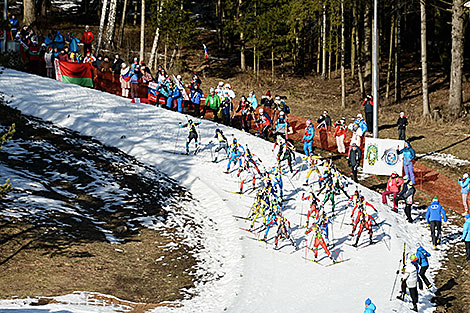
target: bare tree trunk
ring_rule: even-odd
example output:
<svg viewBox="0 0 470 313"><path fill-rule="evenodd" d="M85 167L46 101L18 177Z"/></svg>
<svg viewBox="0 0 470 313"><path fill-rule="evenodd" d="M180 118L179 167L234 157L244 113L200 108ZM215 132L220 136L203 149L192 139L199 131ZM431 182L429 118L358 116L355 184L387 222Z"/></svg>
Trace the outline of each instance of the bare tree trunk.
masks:
<svg viewBox="0 0 470 313"><path fill-rule="evenodd" d="M352 15L353 21L352 19L351 39L351 77L354 77L355 73L355 65L356 53L357 49L355 39L357 31L357 20L358 22L357 13L357 7L356 0L353 0L352 7Z"/></svg>
<svg viewBox="0 0 470 313"><path fill-rule="evenodd" d="M359 84L361 96L363 98L365 94L364 87L364 82L362 74L362 71L360 63L357 64L358 70L358 74Z"/></svg>
<svg viewBox="0 0 470 313"><path fill-rule="evenodd" d="M121 47L122 45L123 36L124 32L125 16L126 16L127 6L128 0L124 0L123 11L120 25L118 37L118 47Z"/></svg>
<svg viewBox="0 0 470 313"><path fill-rule="evenodd" d="M222 37L221 24L222 26L221 19L221 0L217 0L217 3L215 8L216 10L216 17L217 23L216 27L217 33L217 39L218 45L217 45L219 52L222 45L222 40L221 35Z"/></svg>
<svg viewBox="0 0 470 313"><path fill-rule="evenodd" d="M389 52L389 53L387 73L386 86L386 91L385 98L387 99L389 98L390 86L390 78L392 69L393 53L394 34L395 28L395 20L393 16L392 18L390 33Z"/></svg>
<svg viewBox="0 0 470 313"><path fill-rule="evenodd" d="M134 18L133 25L135 26L137 25L137 21L138 5L138 0L135 0L134 7Z"/></svg>
<svg viewBox="0 0 470 313"><path fill-rule="evenodd" d="M23 0L23 12L24 10L23 23L25 25L29 25L33 24L36 20L36 12L35 1L33 0Z"/></svg>
<svg viewBox="0 0 470 313"><path fill-rule="evenodd" d="M464 47L463 43L464 35L464 19L463 0L453 0L452 13L452 55L450 77L450 83L448 107L449 114L454 118L459 117L462 113L463 108L462 101L462 80L463 58Z"/></svg>
<svg viewBox="0 0 470 313"><path fill-rule="evenodd" d="M114 46L115 25L116 14L117 6L117 0L111 0L110 5L108 21L108 23L105 36L104 46L107 48L113 48Z"/></svg>
<svg viewBox="0 0 470 313"><path fill-rule="evenodd" d="M241 71L245 71L246 70L245 53L245 49L244 34L242 30L240 33L240 46L241 44L240 53L240 65ZM242 14L241 9L243 1L244 0L240 0L238 1L237 16L237 24L240 20L240 18Z"/></svg>
<svg viewBox="0 0 470 313"><path fill-rule="evenodd" d="M171 58L168 66L169 66L170 69L174 67L173 66L174 60L178 50L179 50L179 48L178 44L176 44L174 50L173 50Z"/></svg>
<svg viewBox="0 0 470 313"><path fill-rule="evenodd" d="M332 24L333 24L330 20L329 31L329 39L328 48L329 52L328 57L328 70L327 68L328 75L328 79L331 79L331 71L332 53L332 31L333 29Z"/></svg>
<svg viewBox="0 0 470 313"><path fill-rule="evenodd" d="M365 87L368 92L370 89L371 71L372 67L371 58L371 19L370 15L371 9L370 1L366 1L364 16L364 60L365 68L364 77Z"/></svg>
<svg viewBox="0 0 470 313"><path fill-rule="evenodd" d="M321 56L321 34L318 38L318 42L317 57L317 65L316 72L319 73L320 73Z"/></svg>
<svg viewBox="0 0 470 313"><path fill-rule="evenodd" d="M422 81L423 103L423 116L426 117L430 115L430 110L428 92L428 84L427 61L427 49L426 16L426 0L420 0L421 22L421 54L422 76Z"/></svg>
<svg viewBox="0 0 470 313"><path fill-rule="evenodd" d="M335 46L334 50L335 58L335 72L339 71L338 70L338 66L339 62L338 63L340 52L338 51L339 47L339 38L338 34L335 34Z"/></svg>
<svg viewBox="0 0 470 313"><path fill-rule="evenodd" d="M141 0L141 21L140 40L140 53L139 58L141 61L144 60L145 54L144 56L145 48L145 0Z"/></svg>
<svg viewBox="0 0 470 313"><path fill-rule="evenodd" d="M394 73L395 83L394 82L395 90L395 103L397 103L401 101L401 93L400 70L400 60L401 40L400 36L401 30L401 13L400 0L397 0L397 16L395 36L395 69Z"/></svg>
<svg viewBox="0 0 470 313"><path fill-rule="evenodd" d="M165 43L164 50L164 68L166 71L167 67L167 52L169 36L167 32Z"/></svg>
<svg viewBox="0 0 470 313"><path fill-rule="evenodd" d="M322 38L322 72L321 76L323 80L326 80L327 76L326 61L326 26L327 22L326 11L326 7L327 6L323 5L323 12L322 10L323 17L322 28L321 32Z"/></svg>
<svg viewBox="0 0 470 313"><path fill-rule="evenodd" d="M256 74L256 45L254 45L253 54L253 74Z"/></svg>
<svg viewBox="0 0 470 313"><path fill-rule="evenodd" d="M103 0L102 11L101 9L100 25L98 35L98 42L96 52L96 54L98 54L100 50L102 42L104 29L104 26L107 14L108 0Z"/></svg>
<svg viewBox="0 0 470 313"><path fill-rule="evenodd" d="M159 2L157 12L157 26L153 42L152 47L150 58L149 65L151 68L156 69L157 67L157 62L153 62L158 58L154 58L157 52L158 42L160 34L160 20L161 14L164 4L164 0L163 0Z"/></svg>
<svg viewBox="0 0 470 313"><path fill-rule="evenodd" d="M345 99L346 95L345 76L345 30L344 9L344 0L341 0L341 103L343 108L347 107L346 106Z"/></svg>

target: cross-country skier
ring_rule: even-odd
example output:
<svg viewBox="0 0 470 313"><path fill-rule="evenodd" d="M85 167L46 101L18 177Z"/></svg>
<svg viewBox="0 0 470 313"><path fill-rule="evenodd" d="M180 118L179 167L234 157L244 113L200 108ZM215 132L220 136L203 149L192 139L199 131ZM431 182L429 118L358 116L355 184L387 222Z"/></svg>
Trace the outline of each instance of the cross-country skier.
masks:
<svg viewBox="0 0 470 313"><path fill-rule="evenodd" d="M305 194L302 194L302 200L310 200L310 208L308 212L307 213L307 218L306 225L307 229L309 227L309 223L310 217L314 217L313 218L315 222L319 217L319 211L318 204L320 201L313 192L309 192L311 194L305 197Z"/></svg>
<svg viewBox="0 0 470 313"><path fill-rule="evenodd" d="M316 176L320 176L320 171L318 167L319 163L319 156L309 155L311 156L307 157L307 166L308 172L307 170L306 180L304 184L306 186L307 186L309 182L309 178L311 174L315 172L318 175Z"/></svg>
<svg viewBox="0 0 470 313"><path fill-rule="evenodd" d="M319 218L317 223L320 228L322 232L324 237L327 244L330 244L329 235L329 226L333 221L333 219L327 216L325 212L323 212L321 216Z"/></svg>
<svg viewBox="0 0 470 313"><path fill-rule="evenodd" d="M338 195L340 192L339 188L336 185L333 180L334 179L329 179L327 183L325 184L323 188L320 189L320 192L325 191L325 196L322 202L322 206L323 206L329 201L331 202L332 206L332 212L334 212L335 206L335 195Z"/></svg>
<svg viewBox="0 0 470 313"><path fill-rule="evenodd" d="M314 248L313 248L315 260L317 258L318 254L318 247L321 246L330 259L333 260L331 253L327 247L327 246L324 239L323 238L321 229L316 223L312 223L314 224L304 233L307 235L311 232L312 232L312 237L310 241L312 243L313 240L313 244Z"/></svg>
<svg viewBox="0 0 470 313"><path fill-rule="evenodd" d="M354 236L354 231L359 223L359 229L356 241L352 246L357 247L361 234L364 228L369 231L370 238L370 242L372 245L372 238L373 234L372 227L372 221L377 227L378 225L375 220L371 215L366 212L366 208L368 207L372 208L376 213L377 211L371 204L365 201L363 196L360 197L360 201L354 208L351 217L353 217L357 209L357 215L354 221L353 226L352 232L349 236Z"/></svg>
<svg viewBox="0 0 470 313"><path fill-rule="evenodd" d="M283 199L283 185L282 174L282 170L279 165L278 167L273 167L270 171L269 169L268 174L270 174L274 176L273 178L273 182L272 186L273 192L276 191L277 191L277 196L279 199Z"/></svg>
<svg viewBox="0 0 470 313"><path fill-rule="evenodd" d="M275 128L275 135L279 135L283 137L287 138L287 134L291 134L292 133L292 129L289 124L288 122L288 118L287 117L283 111L281 111L277 120L276 119Z"/></svg>
<svg viewBox="0 0 470 313"><path fill-rule="evenodd" d="M267 241L267 237L270 229L272 226L277 225L277 214L276 214L273 209L269 214L266 220L266 228L264 236L265 237L261 240L263 241Z"/></svg>
<svg viewBox="0 0 470 313"><path fill-rule="evenodd" d="M303 148L304 150L305 155L308 156L313 155L313 140L315 133L315 129L310 119L309 118L306 122L306 127L304 131L304 135L302 139L302 141L304 144Z"/></svg>
<svg viewBox="0 0 470 313"><path fill-rule="evenodd" d="M215 154L215 158L212 161L212 162L217 163L218 157L219 157L219 153L221 150L225 150L225 155L229 154L228 153L228 141L224 134L223 134L222 130L218 129L216 129L216 133L214 137L215 138L217 138L218 142L218 146L214 149L213 153Z"/></svg>
<svg viewBox="0 0 470 313"><path fill-rule="evenodd" d="M288 239L295 248L295 244L293 239L292 239L290 223L282 214L278 214L278 227L275 239L275 248L273 249L277 250L278 248L278 244L280 239Z"/></svg>
<svg viewBox="0 0 470 313"><path fill-rule="evenodd" d="M278 166L280 167L282 162L286 160L288 164L290 172L292 173L293 171L292 163L294 158L295 158L295 153L294 155L295 148L291 142L283 140L281 136L277 136L281 138L275 143L273 151L275 149L276 145L279 145L279 149L277 154L277 158Z"/></svg>
<svg viewBox="0 0 470 313"><path fill-rule="evenodd" d="M234 163L238 160L240 168L242 165L242 160L241 158L245 152L245 150L238 142L236 138L234 138L232 144L229 149L228 156L229 160L227 164L227 169L224 173L229 173L231 164Z"/></svg>
<svg viewBox="0 0 470 313"><path fill-rule="evenodd" d="M244 162L248 162L252 164L252 165L255 169L259 175L261 175L261 171L260 171L257 163L255 160L255 155L251 153L251 152L248 147L246 147L245 152L245 153L243 156ZM262 162L261 161L258 157L258 161Z"/></svg>
<svg viewBox="0 0 470 313"><path fill-rule="evenodd" d="M196 129L196 125L197 126L201 124L201 122L193 122L190 118L187 123L180 125L181 129L187 127L188 129L188 137L186 143L186 154L189 154L189 145L190 143L194 138L195 142L195 149L196 147L194 154L196 154L198 150L198 134Z"/></svg>
<svg viewBox="0 0 470 313"><path fill-rule="evenodd" d="M240 184L240 194L244 193L243 192L243 186L246 180L247 181L252 181L252 189L255 189L256 183L256 170L252 163L247 159L246 158L244 159L242 167L241 166L239 170L238 175L239 177L241 173L243 173L242 178ZM242 171L240 171L241 168Z"/></svg>

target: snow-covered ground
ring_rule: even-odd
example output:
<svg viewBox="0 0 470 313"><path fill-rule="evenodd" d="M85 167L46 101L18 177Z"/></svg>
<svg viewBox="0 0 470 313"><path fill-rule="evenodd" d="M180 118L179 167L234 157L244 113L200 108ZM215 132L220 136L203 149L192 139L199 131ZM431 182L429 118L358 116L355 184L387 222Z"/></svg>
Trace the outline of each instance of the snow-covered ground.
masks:
<svg viewBox="0 0 470 313"><path fill-rule="evenodd" d="M458 168L462 166L466 166L470 164L470 161L462 159L460 159L451 154L442 153L438 153L434 152L435 153L425 154L418 154L418 157L434 161L439 163L444 166L450 166L448 167Z"/></svg>
<svg viewBox="0 0 470 313"><path fill-rule="evenodd" d="M359 249L350 246L352 242L348 235L351 231L349 215L352 209L344 207L347 200L344 195L337 197L337 211L346 215L345 224L340 228L342 215L338 216L333 226L334 244L341 258L350 260L327 267L303 260L305 249L295 250L286 243L279 252L253 238L251 234L238 228L247 226L244 220L237 220L232 216L246 216L254 199L249 195L239 195L227 191L237 191L239 187L236 175L222 173L226 166L226 161L217 164L211 163L211 141L216 128L222 128L224 133L232 135L263 160L265 165L274 165L275 159L272 153L272 144L242 132L206 121L199 126L200 142L203 150L197 155L178 155L170 152L184 150L186 132L178 127L179 123L186 122L186 116L151 106L131 103L126 99L94 90L9 70L0 75L0 91L9 96L10 104L23 112L94 137L107 145L116 147L148 165L157 168L186 186L200 203L201 216L211 222L212 227L207 227L207 262L201 261L208 272L217 273L213 279L196 286L197 295L191 299L182 301L183 306L179 308L160 307L153 311L158 312L359 312L364 309L364 300L369 297L378 306L378 312L407 312L409 303L404 304L394 299L398 290L396 285L392 302L390 296L405 242L409 252L415 252L417 242L434 254L431 258L431 271L439 267L444 251L431 251L429 230L422 223L406 224L403 214L398 215L382 204L378 194L359 185L350 184L349 194L358 188L378 210L377 221L385 221L373 235L378 244L366 246L367 236L364 231ZM302 172L290 181L288 176L284 176L284 187L287 200L284 215L291 221L297 246L305 246L303 229L296 226L309 205L300 199L305 190L302 184L306 172ZM431 292L420 291L420 312L432 312ZM27 303L0 301L0 312L28 307ZM72 312L81 312L76 307L63 305L62 309ZM320 263L329 264L328 260L320 248Z"/></svg>

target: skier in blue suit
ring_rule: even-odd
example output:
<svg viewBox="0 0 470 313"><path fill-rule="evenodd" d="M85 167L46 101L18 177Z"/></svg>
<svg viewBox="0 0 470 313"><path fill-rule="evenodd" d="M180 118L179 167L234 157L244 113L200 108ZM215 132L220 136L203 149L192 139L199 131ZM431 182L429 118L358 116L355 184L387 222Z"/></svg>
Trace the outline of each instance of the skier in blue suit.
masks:
<svg viewBox="0 0 470 313"><path fill-rule="evenodd" d="M225 173L229 173L230 168L231 164L236 162L238 159L239 163L239 166L242 166L242 161L241 157L245 154L245 150L238 142L236 138L234 138L233 141L232 145L230 147L228 154L227 154L229 159Z"/></svg>

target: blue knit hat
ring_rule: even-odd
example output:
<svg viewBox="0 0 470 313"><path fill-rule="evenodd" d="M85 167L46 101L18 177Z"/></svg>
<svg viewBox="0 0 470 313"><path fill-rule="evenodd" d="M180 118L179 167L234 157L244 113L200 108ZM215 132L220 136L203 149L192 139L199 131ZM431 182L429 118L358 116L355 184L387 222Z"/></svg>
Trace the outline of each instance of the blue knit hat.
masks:
<svg viewBox="0 0 470 313"><path fill-rule="evenodd" d="M365 304L367 306L368 306L373 302L369 299L370 298L366 299Z"/></svg>
<svg viewBox="0 0 470 313"><path fill-rule="evenodd" d="M470 218L470 214L466 214L468 215L465 215L465 219L469 219Z"/></svg>

